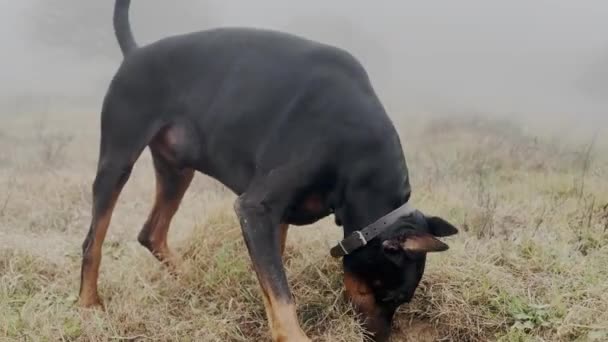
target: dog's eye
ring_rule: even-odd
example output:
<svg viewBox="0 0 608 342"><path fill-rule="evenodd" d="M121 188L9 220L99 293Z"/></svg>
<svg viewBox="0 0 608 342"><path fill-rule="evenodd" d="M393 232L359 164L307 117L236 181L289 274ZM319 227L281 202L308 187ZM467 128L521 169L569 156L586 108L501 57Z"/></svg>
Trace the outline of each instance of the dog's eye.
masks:
<svg viewBox="0 0 608 342"><path fill-rule="evenodd" d="M381 280L377 279L373 281L372 284L375 287L381 287L383 283L382 282Z"/></svg>

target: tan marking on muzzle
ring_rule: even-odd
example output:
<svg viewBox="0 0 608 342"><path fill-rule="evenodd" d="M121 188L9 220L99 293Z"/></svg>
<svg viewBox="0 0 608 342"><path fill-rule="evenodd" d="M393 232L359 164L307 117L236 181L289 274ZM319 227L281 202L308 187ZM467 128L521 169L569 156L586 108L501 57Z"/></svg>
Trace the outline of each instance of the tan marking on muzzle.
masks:
<svg viewBox="0 0 608 342"><path fill-rule="evenodd" d="M367 330L376 336L374 340L381 341L390 334L390 322L385 322L385 320L382 316L382 309L378 306L371 288L361 280L354 275L348 272L345 272L344 277L344 283L347 297L349 298L358 314L362 316L361 318Z"/></svg>

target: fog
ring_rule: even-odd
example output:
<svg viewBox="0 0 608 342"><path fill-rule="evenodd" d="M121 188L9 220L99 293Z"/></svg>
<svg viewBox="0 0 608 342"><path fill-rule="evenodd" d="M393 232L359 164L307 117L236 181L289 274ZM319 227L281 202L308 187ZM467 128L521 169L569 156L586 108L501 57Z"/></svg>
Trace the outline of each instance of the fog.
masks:
<svg viewBox="0 0 608 342"><path fill-rule="evenodd" d="M174 34L220 26L252 26L284 30L348 49L366 66L378 92L393 116L427 113L450 114L473 112L494 115L536 116L553 120L557 118L576 118L580 121L606 120L608 108L608 7L607 1L533 0L489 1L485 0L435 1L386 0L377 2L344 0L293 2L275 0L187 1L134 0L131 12L133 31L140 45ZM49 0L4 1L0 2L0 41L1 45L0 84L0 116L38 109L59 110L66 108L81 108L97 112L106 87L121 58L111 25L113 1Z"/></svg>

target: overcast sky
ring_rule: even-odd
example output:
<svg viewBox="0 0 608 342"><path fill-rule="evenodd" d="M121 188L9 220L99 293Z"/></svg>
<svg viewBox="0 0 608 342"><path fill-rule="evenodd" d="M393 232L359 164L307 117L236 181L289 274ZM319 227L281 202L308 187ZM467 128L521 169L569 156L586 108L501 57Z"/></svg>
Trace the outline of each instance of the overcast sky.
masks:
<svg viewBox="0 0 608 342"><path fill-rule="evenodd" d="M604 0L519 0L499 1L483 0L431 1L387 0L374 2L346 0L321 1L237 0L177 1L133 0L132 23L136 39L142 44L173 34L218 26L252 26L286 30L347 48L360 58L368 68L379 94L388 103L405 111L425 110L454 112L515 113L526 115L575 115L585 119L606 117L608 105L608 2ZM42 44L31 34L33 6L46 0L0 1L1 91L5 99L17 94L30 93L35 95L92 96L94 106L101 100L104 88L120 60L117 44L110 47L109 56L82 57L75 49ZM91 15L101 19L97 28L87 15L71 29L93 37L112 38L111 9L113 1L106 0L108 5ZM54 1L57 9L75 2L86 14L89 1Z"/></svg>

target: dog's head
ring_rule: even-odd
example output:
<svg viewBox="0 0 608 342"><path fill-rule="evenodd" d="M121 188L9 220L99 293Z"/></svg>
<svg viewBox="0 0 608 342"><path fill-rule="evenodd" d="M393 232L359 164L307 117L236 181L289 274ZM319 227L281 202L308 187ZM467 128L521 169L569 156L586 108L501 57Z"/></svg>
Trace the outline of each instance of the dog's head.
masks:
<svg viewBox="0 0 608 342"><path fill-rule="evenodd" d="M450 223L439 217L428 217L416 210L412 214L402 217L385 229L383 233L363 247L344 257L344 280L347 296L364 319L366 328L373 333L375 341L384 341L388 339L394 313L399 306L411 300L424 272L427 253L444 251L448 249L448 245L436 238L457 234L458 230Z"/></svg>

